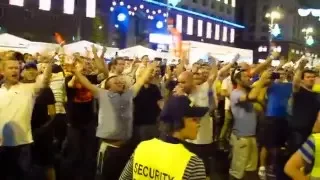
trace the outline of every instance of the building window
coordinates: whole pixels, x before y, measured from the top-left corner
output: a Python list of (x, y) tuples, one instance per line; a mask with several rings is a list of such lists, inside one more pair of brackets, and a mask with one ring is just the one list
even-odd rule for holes
[(202, 0), (202, 4), (203, 6), (207, 6), (208, 4), (208, 0)]
[(227, 40), (228, 28), (225, 26), (223, 26), (223, 32), (222, 41), (226, 42)]
[(193, 18), (192, 17), (188, 17), (187, 22), (187, 35), (193, 35)]
[(193, 0), (193, 3), (198, 3), (197, 0)]
[(176, 17), (176, 28), (181, 34), (182, 32), (182, 25), (183, 21), (182, 23), (183, 19), (182, 15), (179, 15), (179, 13)]
[(232, 7), (236, 7), (236, 0), (231, 0), (231, 5)]
[(215, 2), (212, 1), (211, 4), (211, 9), (215, 9)]
[(203, 21), (202, 20), (198, 20), (198, 26), (197, 30), (198, 28), (197, 35), (198, 37), (202, 37), (203, 35)]
[(206, 34), (206, 38), (211, 39), (212, 37), (212, 23), (208, 22), (207, 21)]
[(221, 25), (217, 24), (215, 26), (215, 40), (220, 40), (220, 26)]
[(248, 32), (255, 32), (255, 26), (253, 25), (248, 28)]
[(227, 14), (230, 14), (228, 15), (232, 14), (232, 11), (230, 7), (228, 7), (227, 10)]
[(220, 10), (219, 8), (220, 12), (224, 12), (224, 5), (222, 4), (220, 4)]
[(269, 27), (267, 26), (262, 26), (261, 31), (264, 32), (269, 32)]
[(51, 7), (51, 0), (39, 0), (39, 9), (42, 10), (46, 11), (50, 11)]
[(268, 37), (264, 36), (262, 36), (261, 35), (260, 40), (265, 41), (269, 40), (268, 39)]
[(233, 27), (230, 31), (230, 43), (234, 43), (235, 37), (235, 30)]
[(19, 6), (23, 7), (24, 5), (24, 0), (9, 0), (9, 3), (10, 5)]
[(228, 4), (229, 0), (224, 0), (224, 3), (227, 4)]
[(267, 12), (269, 10), (269, 6), (268, 5), (264, 5), (262, 9), (264, 11), (262, 12)]
[(96, 16), (96, 0), (86, 0), (86, 17), (93, 18), (97, 17)]
[(222, 0), (217, 0), (219, 2)]
[(67, 14), (74, 14), (75, 4), (75, 0), (64, 0), (64, 13)]

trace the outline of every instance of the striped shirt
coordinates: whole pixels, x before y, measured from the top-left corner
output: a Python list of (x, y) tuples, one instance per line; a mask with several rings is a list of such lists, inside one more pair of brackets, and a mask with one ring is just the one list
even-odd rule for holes
[[(192, 156), (188, 163), (183, 176), (183, 180), (205, 180), (206, 178), (206, 176), (204, 164), (202, 160), (198, 157), (196, 156)], [(133, 154), (132, 156), (125, 167), (121, 175), (119, 180), (132, 180), (133, 178)]]
[(302, 156), (305, 162), (310, 165), (313, 164), (314, 160), (315, 146), (314, 138), (311, 135), (298, 151)]
[(54, 94), (55, 99), (56, 103), (55, 102), (56, 113), (59, 114), (66, 114), (66, 110), (65, 109), (64, 104), (66, 101), (65, 78), (62, 72), (60, 73), (53, 73), (51, 78), (50, 87), (52, 91)]

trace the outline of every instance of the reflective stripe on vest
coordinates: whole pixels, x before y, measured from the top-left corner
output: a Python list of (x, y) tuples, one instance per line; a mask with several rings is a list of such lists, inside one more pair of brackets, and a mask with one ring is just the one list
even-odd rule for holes
[(311, 179), (317, 178), (315, 179), (320, 179), (320, 133), (315, 133), (317, 134), (313, 134), (312, 136), (314, 139), (315, 148), (314, 155), (314, 164), (311, 174)]
[(141, 142), (136, 149), (134, 153), (133, 164), (133, 180), (150, 180), (154, 179), (169, 180), (180, 180), (183, 178), (184, 172), (189, 161), (194, 154), (190, 152), (181, 144), (172, 144), (156, 139), (152, 139), (152, 140)]

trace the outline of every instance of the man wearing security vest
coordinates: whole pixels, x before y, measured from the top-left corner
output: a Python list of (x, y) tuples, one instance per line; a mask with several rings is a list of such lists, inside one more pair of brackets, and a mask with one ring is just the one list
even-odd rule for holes
[(161, 137), (146, 141), (140, 143), (123, 171), (120, 180), (151, 180), (155, 179), (168, 180), (205, 180), (206, 176), (204, 164), (202, 160), (184, 147), (181, 143), (187, 139), (193, 140), (196, 139), (198, 131), (200, 118), (206, 114), (209, 108), (205, 107), (195, 107), (187, 96), (172, 96), (165, 105), (160, 115), (160, 130), (162, 134)]
[(320, 180), (320, 112), (318, 112), (318, 116), (313, 128), (313, 133), (296, 153), (292, 155), (286, 164), (284, 170), (286, 174), (294, 180)]

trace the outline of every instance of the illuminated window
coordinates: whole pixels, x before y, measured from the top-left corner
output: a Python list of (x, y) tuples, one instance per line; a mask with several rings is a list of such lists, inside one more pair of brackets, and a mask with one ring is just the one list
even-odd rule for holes
[(218, 0), (216, 1), (220, 1), (222, 0)]
[(93, 18), (97, 17), (96, 16), (96, 0), (86, 0), (87, 4), (86, 2), (86, 17)]
[(198, 20), (198, 26), (197, 31), (198, 29), (197, 34), (197, 36), (200, 37), (204, 36), (203, 35), (203, 21), (202, 20)]
[(206, 38), (211, 39), (212, 37), (212, 24), (209, 22), (207, 22), (206, 33)]
[(42, 10), (46, 11), (50, 11), (51, 7), (51, 0), (39, 0), (39, 9)]
[(182, 32), (182, 17), (183, 19), (182, 15), (179, 15), (179, 13), (176, 17), (176, 28), (181, 34)]
[(9, 3), (11, 5), (19, 6), (23, 7), (24, 5), (24, 0), (10, 0)]
[(75, 4), (75, 0), (64, 0), (64, 13), (67, 14), (74, 14)]
[(188, 17), (187, 22), (187, 34), (189, 35), (193, 35), (193, 18), (192, 17)]
[(222, 41), (226, 42), (227, 41), (227, 37), (228, 29), (225, 25), (223, 28), (223, 32)]
[(231, 5), (232, 7), (236, 7), (236, 0), (231, 0)]
[(228, 0), (224, 0), (224, 3), (227, 4), (228, 4)]
[(220, 26), (221, 25), (217, 24), (215, 26), (215, 40), (220, 40)]
[(235, 35), (235, 30), (233, 27), (230, 31), (230, 43), (234, 43)]

